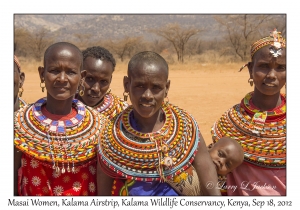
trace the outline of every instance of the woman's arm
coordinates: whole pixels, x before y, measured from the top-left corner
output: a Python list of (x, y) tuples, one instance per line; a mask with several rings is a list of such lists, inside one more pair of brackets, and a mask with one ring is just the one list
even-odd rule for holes
[(220, 191), (218, 188), (218, 179), (216, 169), (214, 164), (213, 163), (208, 151), (204, 140), (199, 130), (200, 138), (200, 144), (198, 148), (198, 151), (193, 162), (193, 165), (198, 175), (199, 181), (200, 183), (201, 195), (221, 195)]
[(22, 152), (20, 151), (14, 146), (14, 196), (18, 196), (19, 195), (18, 192), (18, 170), (21, 166), (21, 162)]
[(114, 179), (110, 177), (106, 174), (105, 174), (101, 168), (99, 163), (99, 159), (98, 158), (97, 165), (97, 191), (99, 196), (109, 196), (111, 195), (113, 183)]

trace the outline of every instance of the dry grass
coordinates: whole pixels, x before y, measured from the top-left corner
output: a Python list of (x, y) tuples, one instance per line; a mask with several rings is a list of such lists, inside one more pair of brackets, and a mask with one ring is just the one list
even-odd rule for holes
[[(243, 63), (208, 63), (188, 62), (190, 63), (179, 64), (177, 63), (169, 65), (170, 72), (169, 79), (172, 80), (168, 97), (170, 102), (186, 110), (194, 116), (197, 121), (203, 136), (207, 144), (211, 142), (210, 128), (217, 119), (229, 108), (233, 105), (238, 103), (246, 94), (254, 89), (247, 83), (249, 76), (247, 69), (245, 69), (241, 72), (237, 72)], [(21, 58), (20, 61), (22, 68), (26, 75), (23, 98), (28, 102), (31, 103), (46, 95), (46, 93), (42, 93), (39, 84), (40, 82), (37, 69), (43, 62), (28, 61)], [(126, 74), (128, 61), (124, 61), (123, 63), (117, 62), (116, 70), (113, 75), (113, 80), (111, 86), (112, 92), (122, 97), (123, 90), (123, 78)]]

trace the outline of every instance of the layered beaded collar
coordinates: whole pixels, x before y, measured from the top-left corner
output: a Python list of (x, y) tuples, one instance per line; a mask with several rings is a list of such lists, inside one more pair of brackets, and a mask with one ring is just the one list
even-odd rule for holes
[(163, 104), (162, 109), (165, 115), (165, 122), (162, 128), (158, 131), (151, 133), (143, 133), (135, 130), (131, 125), (130, 118), (133, 108), (130, 106), (117, 116), (114, 121), (109, 124), (104, 134), (100, 141), (99, 150), (100, 163), (103, 169), (112, 177), (120, 177), (142, 181), (151, 181), (158, 180), (162, 181), (169, 179), (187, 169), (191, 164), (197, 151), (199, 140), (199, 131), (196, 122), (191, 116), (181, 109), (171, 104), (167, 105)]
[(23, 99), (19, 97), (19, 107), (21, 108), (25, 106), (26, 104), (26, 103)]
[(54, 120), (47, 117), (41, 111), (42, 107), (46, 102), (46, 98), (42, 98), (32, 105), (28, 105), (16, 112), (14, 123), (14, 131), (15, 135), (14, 142), (16, 147), (24, 153), (39, 160), (50, 163), (55, 171), (64, 173), (66, 170), (70, 173), (70, 165), (72, 165), (72, 171), (75, 171), (75, 163), (82, 164), (95, 157), (97, 153), (96, 148), (99, 136), (102, 129), (106, 122), (106, 117), (102, 116), (95, 110), (89, 107), (85, 107), (79, 100), (73, 99), (73, 106), (76, 110), (75, 116), (60, 118), (63, 120)]
[(124, 127), (127, 132), (139, 138), (144, 139), (149, 139), (151, 135), (151, 138), (161, 138), (162, 134), (164, 133), (168, 130), (170, 130), (172, 119), (172, 113), (170, 109), (165, 105), (164, 105), (162, 109), (165, 119), (164, 125), (157, 131), (150, 133), (143, 133), (136, 130), (132, 125), (134, 119), (133, 118), (133, 114), (132, 109), (126, 109), (122, 115), (121, 119)]
[(77, 112), (76, 116), (70, 119), (64, 120), (53, 120), (46, 117), (42, 112), (42, 106), (47, 102), (47, 98), (43, 98), (39, 100), (32, 106), (33, 115), (39, 122), (45, 126), (49, 127), (49, 131), (54, 133), (63, 134), (66, 132), (66, 127), (72, 127), (80, 123), (83, 118), (84, 118), (85, 114), (85, 108), (84, 104), (77, 99), (73, 99), (73, 103), (72, 104), (76, 107), (74, 107), (77, 111)]
[[(256, 113), (263, 112), (253, 104), (252, 99), (253, 93), (255, 92), (251, 92), (247, 94), (241, 102), (241, 106), (249, 113), (254, 115)], [(282, 94), (280, 95), (281, 99), (281, 104), (277, 107), (271, 110), (265, 111), (267, 117), (277, 117), (285, 114), (286, 112), (286, 100), (285, 95)]]
[(111, 119), (113, 117), (117, 114), (121, 112), (122, 110), (128, 106), (128, 104), (120, 99), (120, 98), (110, 93), (109, 94), (105, 94), (102, 101), (97, 105), (92, 108), (96, 109), (99, 113), (101, 113)]
[(244, 160), (249, 163), (266, 168), (285, 168), (286, 164), (286, 115), (285, 108), (286, 101), (284, 95), (281, 95), (282, 99), (281, 105), (272, 110), (264, 112), (261, 112), (252, 104), (251, 99), (253, 93), (248, 93), (240, 104), (236, 105), (230, 109), (216, 122), (212, 128), (213, 141), (216, 142), (220, 138), (224, 136), (230, 137), (238, 141), (244, 149)]

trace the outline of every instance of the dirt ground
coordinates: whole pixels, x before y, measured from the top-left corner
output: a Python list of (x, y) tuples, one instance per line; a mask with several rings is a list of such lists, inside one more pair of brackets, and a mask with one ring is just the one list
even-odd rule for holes
[[(247, 69), (245, 69), (241, 72), (238, 71), (241, 64), (235, 64), (228, 66), (204, 66), (200, 69), (194, 70), (189, 68), (188, 70), (179, 70), (184, 68), (176, 66), (170, 66), (169, 80), (171, 80), (171, 84), (168, 98), (170, 102), (186, 110), (194, 116), (197, 121), (204, 139), (207, 145), (212, 142), (210, 132), (211, 127), (216, 120), (229, 108), (235, 104), (239, 103), (246, 94), (254, 89), (247, 83), (249, 76)], [(46, 95), (46, 93), (42, 93), (41, 89), (39, 86), (40, 81), (37, 70), (35, 71), (22, 68), (26, 75), (24, 87), (23, 99), (29, 103), (35, 102), (38, 99)], [(111, 86), (112, 92), (122, 97), (123, 90), (123, 77), (126, 73), (126, 68), (125, 65), (115, 70)]]

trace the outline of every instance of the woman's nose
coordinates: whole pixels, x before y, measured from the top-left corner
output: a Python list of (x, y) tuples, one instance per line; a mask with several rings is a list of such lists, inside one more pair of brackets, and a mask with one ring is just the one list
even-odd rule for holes
[(66, 75), (64, 71), (63, 71), (59, 74), (58, 81), (63, 82), (65, 82), (66, 78)]
[(150, 89), (148, 89), (144, 92), (143, 97), (146, 98), (148, 100), (153, 98), (153, 95)]
[(94, 83), (94, 84), (91, 89), (95, 92), (98, 93), (100, 92), (100, 86), (98, 82)]

